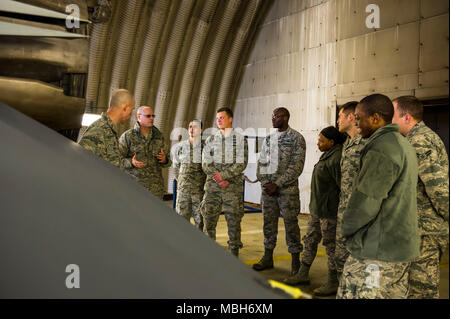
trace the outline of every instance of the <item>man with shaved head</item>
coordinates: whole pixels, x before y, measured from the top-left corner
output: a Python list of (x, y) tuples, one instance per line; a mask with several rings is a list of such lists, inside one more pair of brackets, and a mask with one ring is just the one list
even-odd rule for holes
[(98, 156), (110, 162), (117, 167), (122, 167), (123, 163), (119, 150), (117, 127), (118, 123), (126, 123), (130, 118), (135, 105), (135, 100), (133, 96), (128, 90), (122, 89), (118, 89), (113, 92), (111, 98), (108, 110), (100, 115), (102, 117), (90, 125), (85, 132), (79, 142), (82, 147), (91, 151)]
[(164, 191), (164, 181), (162, 175), (162, 168), (170, 165), (167, 147), (164, 142), (163, 134), (154, 126), (154, 120), (155, 116), (151, 107), (147, 106), (140, 106), (137, 111), (137, 121), (134, 128), (130, 129), (123, 133), (119, 140), (119, 146), (121, 155), (125, 158), (123, 164), (125, 171), (137, 179), (139, 183), (145, 187), (157, 197), (163, 199)]
[(262, 187), (261, 201), (264, 221), (263, 227), (265, 252), (260, 261), (252, 266), (257, 271), (273, 268), (273, 252), (276, 245), (278, 228), (278, 222), (281, 210), (284, 221), (286, 232), (286, 241), (289, 252), (292, 256), (292, 262), (291, 275), (297, 274), (300, 266), (299, 255), (303, 248), (300, 241), (300, 229), (298, 223), (298, 215), (300, 211), (299, 186), (298, 179), (303, 170), (306, 151), (306, 143), (304, 137), (297, 131), (288, 126), (290, 116), (289, 111), (282, 106), (274, 110), (272, 116), (272, 124), (276, 131), (264, 139), (259, 159), (257, 165), (257, 175)]

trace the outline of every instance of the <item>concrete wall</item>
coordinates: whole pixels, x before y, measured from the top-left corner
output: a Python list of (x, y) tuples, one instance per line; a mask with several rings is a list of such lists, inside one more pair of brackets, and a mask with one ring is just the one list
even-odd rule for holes
[[(316, 145), (318, 133), (322, 128), (335, 123), (336, 106), (351, 100), (358, 100), (371, 93), (384, 93), (392, 98), (410, 93), (420, 98), (431, 98), (448, 96), (448, 58), (449, 54), (448, 33), (449, 0), (331, 0), (327, 1), (309, 0), (276, 0), (260, 27), (256, 41), (246, 65), (239, 93), (235, 102), (234, 126), (244, 128), (271, 127), (271, 113), (276, 106), (286, 106), (291, 112), (290, 126), (303, 134), (307, 142), (306, 164), (300, 179), (301, 212), (309, 212), (310, 181), (313, 168), (320, 155)], [(371, 3), (380, 7), (380, 29), (367, 29), (366, 19), (371, 13), (366, 13), (366, 8)], [(260, 203), (260, 183), (246, 186), (245, 200)], [(252, 180), (255, 176), (255, 165), (249, 165), (246, 172)]]

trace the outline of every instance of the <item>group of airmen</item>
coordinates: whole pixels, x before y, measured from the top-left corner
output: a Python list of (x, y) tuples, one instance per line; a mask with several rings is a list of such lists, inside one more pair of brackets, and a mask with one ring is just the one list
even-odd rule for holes
[[(373, 94), (359, 101), (348, 102), (339, 108), (338, 127), (330, 126), (320, 130), (317, 145), (322, 154), (313, 171), (311, 182), (310, 212), (307, 231), (301, 241), (298, 217), (300, 212), (299, 179), (305, 163), (306, 143), (303, 135), (289, 126), (290, 111), (283, 107), (276, 108), (272, 115), (272, 125), (275, 130), (263, 139), (257, 165), (257, 177), (261, 185), (261, 205), (263, 214), (264, 256), (251, 267), (258, 271), (274, 268), (273, 253), (277, 240), (278, 222), (281, 214), (284, 221), (288, 250), (292, 257), (291, 275), (283, 281), (289, 285), (310, 284), (309, 271), (317, 252), (318, 244), (322, 239), (328, 258), (328, 278), (326, 283), (314, 291), (314, 295), (325, 296), (337, 294), (336, 298), (439, 298), (440, 261), (448, 243), (449, 219), (448, 197), (449, 193), (448, 158), (443, 142), (423, 121), (423, 104), (414, 96), (403, 96), (392, 101), (382, 94)], [(84, 132), (79, 144), (131, 175), (154, 195), (162, 199), (164, 194), (162, 168), (173, 165), (177, 182), (176, 212), (188, 220), (192, 217), (197, 228), (215, 240), (219, 216), (223, 211), (228, 227), (228, 248), (235, 257), (243, 246), (241, 239), (241, 221), (244, 214), (243, 173), (248, 163), (248, 139), (232, 127), (233, 115), (231, 109), (224, 107), (216, 111), (217, 132), (204, 139), (202, 121), (194, 119), (189, 124), (189, 139), (178, 143), (170, 155), (161, 132), (154, 125), (155, 114), (150, 106), (138, 107), (136, 125), (118, 137), (117, 125), (128, 121), (135, 106), (135, 99), (129, 91), (120, 89), (113, 92), (108, 110)]]

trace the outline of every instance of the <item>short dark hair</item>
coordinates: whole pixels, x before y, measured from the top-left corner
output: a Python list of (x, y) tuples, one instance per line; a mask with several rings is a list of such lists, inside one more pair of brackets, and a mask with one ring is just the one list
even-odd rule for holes
[(274, 110), (275, 111), (282, 111), (289, 119), (290, 117), (290, 113), (287, 108), (283, 107), (279, 107)]
[(232, 110), (228, 107), (222, 107), (218, 109), (216, 113), (225, 112), (226, 112), (226, 113), (229, 117), (233, 118), (233, 114)]
[(382, 94), (372, 94), (362, 99), (359, 103), (362, 107), (364, 112), (369, 116), (371, 116), (377, 113), (380, 115), (387, 124), (391, 124), (394, 113), (394, 108), (392, 103), (390, 99), (386, 96)]
[(199, 123), (200, 123), (201, 129), (203, 129), (203, 122), (199, 119), (194, 119), (190, 122)]
[(320, 134), (321, 134), (328, 139), (334, 141), (334, 145), (341, 144), (345, 143), (346, 137), (344, 134), (340, 133), (338, 129), (332, 125), (321, 130)]
[(422, 121), (423, 117), (423, 105), (421, 101), (415, 97), (413, 96), (400, 96), (392, 101), (397, 103), (397, 108), (399, 111), (402, 118), (406, 113), (409, 113), (414, 119), (418, 121)]
[(344, 104), (345, 105), (340, 106), (339, 110), (343, 110), (341, 111), (347, 115), (351, 113), (354, 114), (355, 114), (356, 107), (358, 103), (357, 101), (351, 101)]

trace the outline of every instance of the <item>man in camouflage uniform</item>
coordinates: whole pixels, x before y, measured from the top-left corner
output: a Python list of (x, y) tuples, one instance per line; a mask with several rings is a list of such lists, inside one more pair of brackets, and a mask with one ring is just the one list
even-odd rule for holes
[(415, 151), (408, 142), (398, 131), (398, 125), (391, 123), (394, 112), (393, 104), (386, 95), (374, 94), (364, 98), (358, 103), (355, 113), (357, 122), (362, 137), (368, 139), (361, 153), (360, 168), (353, 189), (342, 218), (341, 230), (350, 254), (345, 264), (338, 291), (337, 298), (406, 298), (408, 293), (409, 264), (419, 256), (419, 240), (417, 216), (416, 190), (413, 186), (417, 185), (417, 161)]
[(175, 178), (177, 181), (176, 208), (176, 212), (184, 217), (189, 221), (192, 215), (194, 219), (195, 225), (198, 229), (203, 230), (204, 225), (202, 216), (200, 212), (200, 206), (204, 193), (204, 185), (206, 177), (202, 169), (202, 164), (201, 160), (202, 156), (203, 143), (201, 135), (202, 131), (202, 124), (200, 120), (192, 120), (189, 125), (189, 139), (178, 144), (174, 152), (173, 161), (175, 173)]
[(158, 198), (163, 199), (164, 191), (164, 181), (162, 175), (162, 168), (170, 165), (167, 149), (162, 134), (153, 124), (155, 116), (151, 107), (147, 106), (140, 106), (137, 112), (137, 121), (133, 129), (130, 129), (123, 133), (119, 140), (119, 146), (121, 155), (125, 158), (124, 163), (124, 168), (127, 173), (136, 178), (139, 183), (145, 187)]
[(108, 110), (100, 115), (102, 117), (90, 125), (84, 133), (78, 144), (91, 151), (98, 156), (118, 167), (123, 168), (123, 159), (119, 151), (119, 145), (117, 131), (117, 125), (120, 123), (126, 123), (130, 118), (135, 105), (135, 100), (132, 94), (128, 91), (124, 89), (120, 89), (113, 92), (111, 98)]
[(212, 135), (207, 138), (203, 152), (202, 163), (202, 167), (207, 176), (204, 188), (205, 192), (201, 207), (201, 211), (204, 221), (204, 232), (215, 241), (216, 237), (216, 228), (220, 213), (223, 210), (227, 222), (229, 239), (228, 243), (230, 251), (233, 255), (238, 256), (239, 249), (243, 247), (241, 240), (241, 221), (244, 214), (243, 195), (243, 174), (248, 162), (248, 146), (246, 138), (237, 132), (232, 127), (233, 112), (228, 108), (220, 108), (217, 112), (216, 119), (219, 130), (216, 134)]
[(261, 198), (264, 221), (264, 241), (265, 253), (259, 262), (253, 265), (253, 269), (258, 271), (266, 269), (273, 268), (273, 251), (276, 245), (278, 228), (278, 221), (281, 210), (285, 225), (288, 250), (292, 255), (291, 274), (296, 274), (300, 266), (299, 255), (303, 248), (300, 241), (300, 229), (298, 223), (298, 215), (300, 211), (299, 188), (298, 179), (303, 170), (306, 152), (306, 144), (303, 135), (288, 126), (290, 114), (286, 108), (278, 108), (273, 111), (272, 124), (276, 131), (264, 139), (260, 157), (257, 166), (257, 176), (262, 186)]
[(339, 278), (341, 277), (345, 262), (349, 254), (348, 250), (346, 248), (344, 240), (341, 233), (342, 217), (353, 189), (353, 186), (355, 178), (358, 174), (359, 169), (360, 157), (361, 152), (365, 144), (365, 141), (359, 133), (359, 129), (356, 124), (355, 115), (355, 109), (358, 102), (354, 101), (346, 103), (339, 109), (338, 128), (341, 133), (346, 133), (348, 137), (343, 147), (341, 161), (341, 190), (337, 216), (336, 239), (335, 256), (336, 270)]
[(439, 267), (440, 259), (447, 245), (449, 226), (449, 190), (448, 167), (448, 158), (444, 144), (437, 134), (427, 127), (422, 120), (423, 114), (423, 105), (418, 99), (412, 96), (402, 96), (393, 101), (395, 111), (393, 121), (399, 125), (399, 130), (416, 150), (418, 162), (417, 209), (418, 213), (419, 233), (421, 237), (421, 253), (418, 259), (412, 262), (409, 274), (409, 281), (410, 289), (408, 298), (421, 299), (439, 298), (439, 290), (440, 272)]

